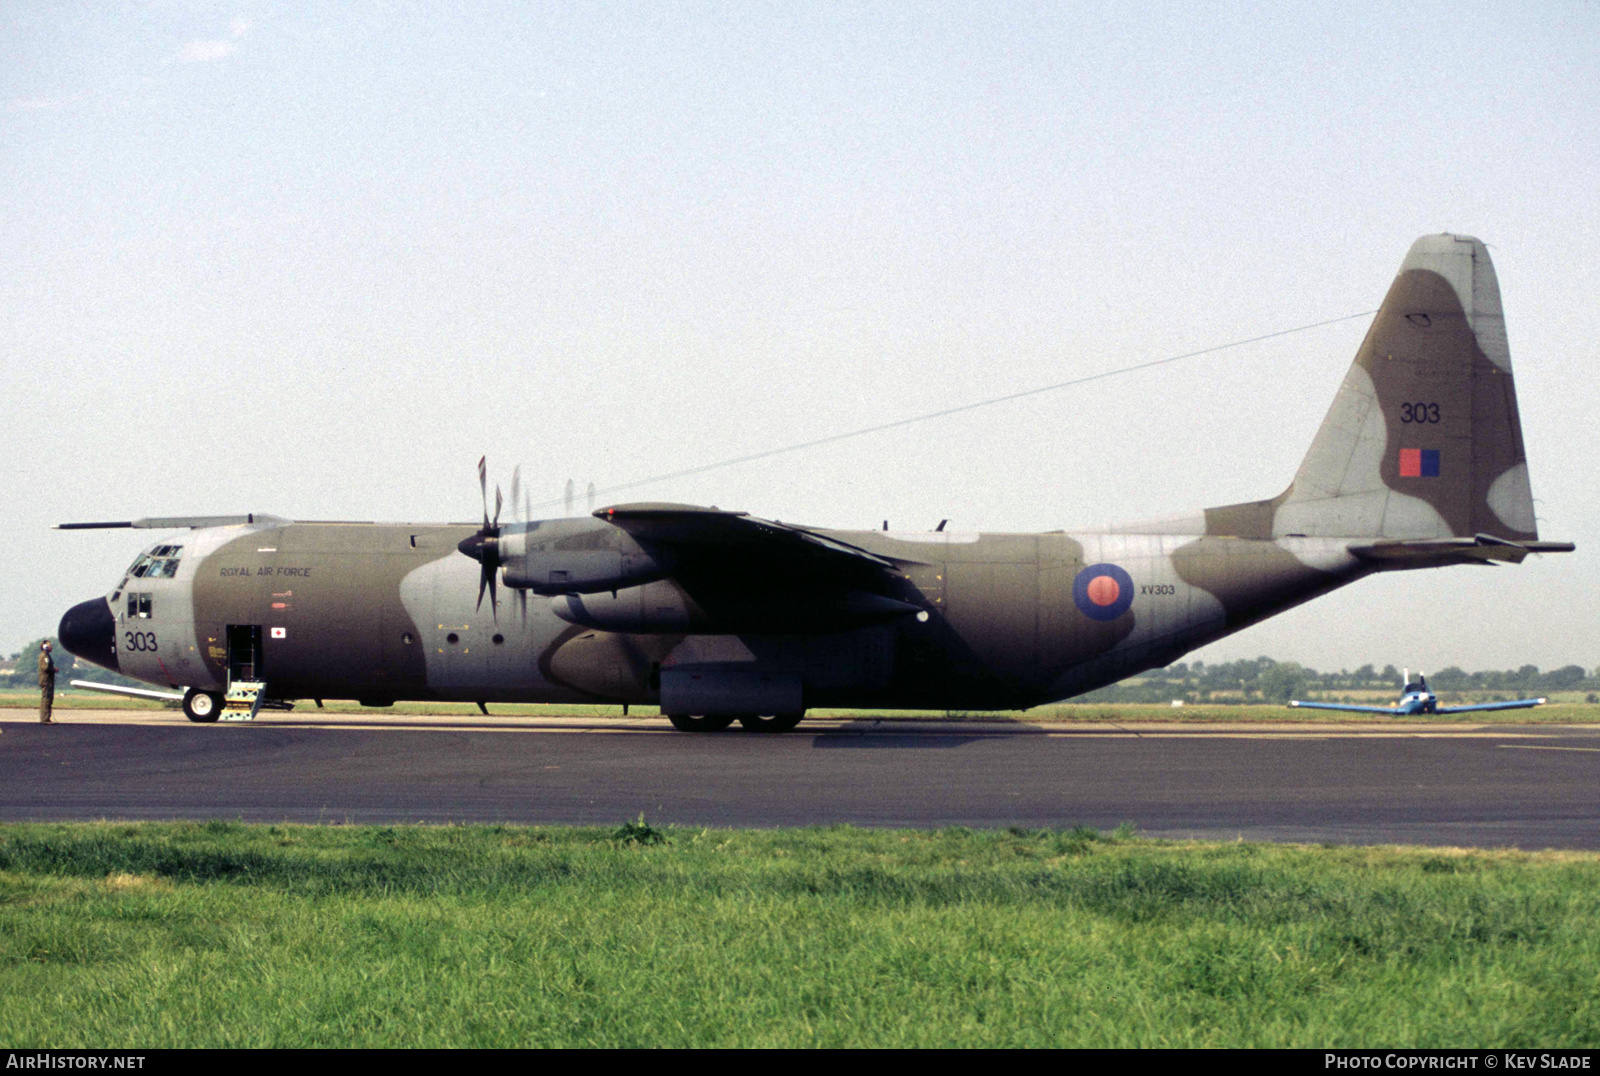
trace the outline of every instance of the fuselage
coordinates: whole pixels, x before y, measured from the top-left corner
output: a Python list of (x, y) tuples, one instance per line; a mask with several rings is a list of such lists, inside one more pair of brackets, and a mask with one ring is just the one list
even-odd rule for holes
[(805, 620), (804, 630), (715, 633), (601, 630), (557, 616), (554, 599), (524, 590), (502, 590), (498, 607), (477, 604), (479, 564), (457, 550), (477, 529), (471, 524), (261, 523), (198, 529), (151, 545), (107, 598), (77, 606), (63, 621), (63, 638), (73, 651), (152, 684), (220, 691), (233, 679), (263, 680), (278, 698), (354, 698), (378, 705), (399, 700), (656, 703), (663, 670), (688, 662), (744, 667), (798, 678), (805, 706), (1012, 709), (1067, 698), (1176, 659), (1185, 652), (1351, 581), (1371, 570), (1338, 540), (1307, 538), (1254, 539), (1179, 533), (964, 534), (947, 532), (811, 531), (892, 561), (875, 595), (908, 610), (837, 631)]
[(148, 549), (110, 596), (77, 605), (63, 619), (59, 637), (73, 653), (158, 685), (186, 688), (191, 719), (213, 721), (220, 694), (194, 699), (239, 683), (256, 698), (351, 697), (377, 703), (403, 700), (659, 703), (677, 727), (693, 730), (696, 715), (790, 728), (807, 707), (1012, 709), (1070, 697), (1155, 666), (1374, 571), (1522, 561), (1528, 554), (1572, 551), (1572, 543), (1539, 540), (1498, 285), (1486, 245), (1471, 237), (1442, 234), (1413, 243), (1290, 484), (1276, 497), (1204, 509), (1200, 514), (1091, 532), (976, 534), (820, 530), (694, 505), (649, 502), (610, 506), (588, 517), (500, 526), (480, 460), (483, 525), (294, 523), (252, 515), (63, 525), (193, 529)]

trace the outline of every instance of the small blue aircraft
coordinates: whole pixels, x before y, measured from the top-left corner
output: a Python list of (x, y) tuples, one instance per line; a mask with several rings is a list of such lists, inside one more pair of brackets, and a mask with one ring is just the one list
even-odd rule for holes
[(1547, 702), (1546, 697), (1452, 707), (1439, 707), (1436, 694), (1427, 687), (1425, 673), (1420, 672), (1417, 680), (1411, 683), (1408, 669), (1404, 675), (1405, 682), (1401, 698), (1396, 706), (1369, 706), (1302, 701), (1292, 701), (1287, 705), (1295, 707), (1382, 714), (1390, 716), (1410, 716), (1424, 714), (1451, 714), (1478, 711), (1507, 710), (1533, 707)]

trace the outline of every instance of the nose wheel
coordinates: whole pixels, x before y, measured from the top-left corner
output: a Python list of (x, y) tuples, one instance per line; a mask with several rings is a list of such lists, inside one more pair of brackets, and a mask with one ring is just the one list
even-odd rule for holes
[(182, 707), (186, 716), (193, 723), (211, 723), (217, 721), (223, 706), (223, 697), (218, 693), (202, 691), (196, 688), (190, 688), (184, 695)]

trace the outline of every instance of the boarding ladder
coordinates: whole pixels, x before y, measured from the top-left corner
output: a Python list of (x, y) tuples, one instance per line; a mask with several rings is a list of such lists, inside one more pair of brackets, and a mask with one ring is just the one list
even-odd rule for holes
[(252, 721), (264, 704), (266, 697), (266, 685), (265, 681), (243, 680), (229, 680), (224, 699), (224, 705), (219, 716), (220, 721)]
[(268, 697), (266, 681), (234, 680), (229, 682), (224, 698), (224, 705), (218, 719), (222, 721), (252, 721), (262, 709), (289, 711), (294, 708), (293, 703)]

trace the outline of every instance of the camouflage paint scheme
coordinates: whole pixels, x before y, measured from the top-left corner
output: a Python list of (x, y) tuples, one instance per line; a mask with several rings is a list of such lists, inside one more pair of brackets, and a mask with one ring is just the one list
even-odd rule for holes
[[(1529, 551), (1570, 551), (1570, 544), (1538, 541), (1498, 287), (1486, 248), (1477, 239), (1441, 234), (1414, 243), (1293, 483), (1275, 498), (1094, 532), (1019, 534), (823, 530), (684, 505), (619, 505), (584, 517), (499, 526), (286, 522), (265, 517), (189, 531), (173, 578), (125, 579), (109, 600), (115, 622), (108, 650), (103, 598), (81, 604), (64, 617), (60, 636), (80, 655), (152, 683), (220, 692), (227, 681), (226, 625), (261, 625), (263, 678), (278, 698), (658, 703), (669, 712), (783, 713), (815, 706), (1011, 709), (1067, 698), (1145, 670), (1376, 571), (1522, 559)], [(131, 615), (124, 592), (150, 593), (149, 616)], [(478, 609), (479, 586), (493, 580), (505, 596)]]

